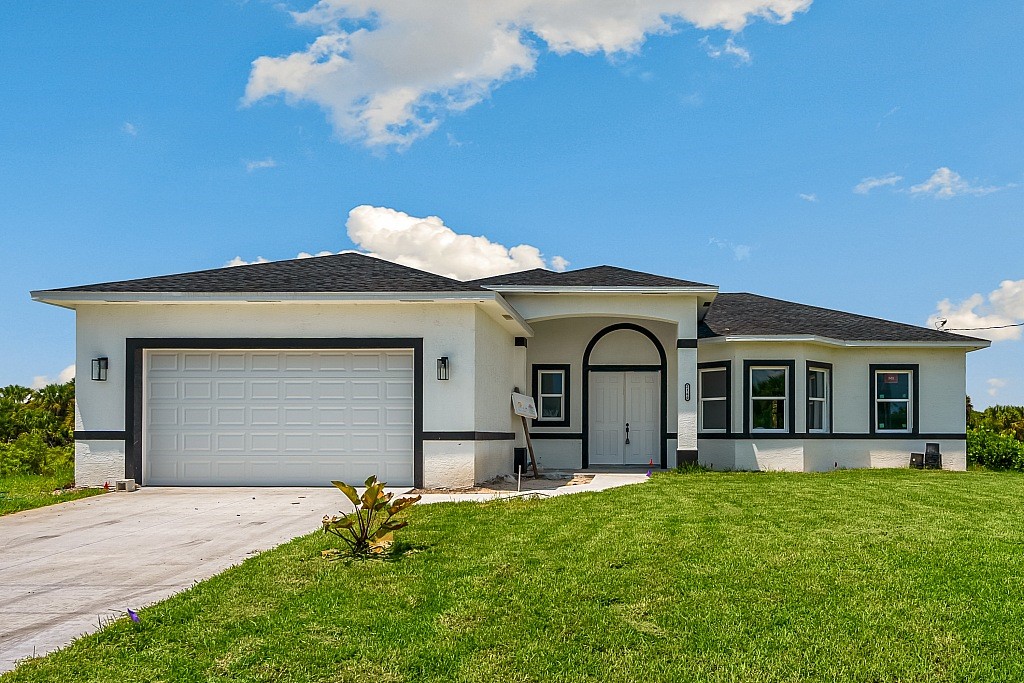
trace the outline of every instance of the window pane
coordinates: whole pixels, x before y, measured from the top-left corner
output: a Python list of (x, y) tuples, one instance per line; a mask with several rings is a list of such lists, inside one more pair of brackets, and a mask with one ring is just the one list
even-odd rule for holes
[(752, 401), (752, 429), (769, 429), (780, 430), (785, 429), (785, 400), (774, 400), (756, 399)]
[(706, 370), (701, 372), (701, 396), (707, 398), (721, 398), (726, 396), (726, 372), (724, 368), (719, 370)]
[(557, 396), (541, 397), (541, 418), (562, 418), (561, 398)]
[(541, 394), (562, 394), (562, 382), (563, 376), (561, 372), (541, 372)]
[(811, 370), (808, 376), (808, 396), (814, 398), (825, 398), (826, 386), (826, 372), (819, 370)]
[(808, 423), (808, 429), (813, 430), (820, 430), (824, 429), (824, 409), (825, 405), (823, 401), (811, 401), (808, 405), (808, 413), (807, 417)]
[(893, 402), (880, 402), (876, 404), (877, 416), (877, 425), (879, 430), (906, 430), (909, 428), (908, 419), (908, 410), (909, 402), (905, 401), (897, 401)]
[(709, 430), (726, 430), (727, 424), (726, 401), (706, 401), (702, 403), (702, 429)]
[(775, 369), (751, 369), (751, 395), (755, 397), (782, 397), (786, 396), (786, 370), (781, 368)]
[(877, 372), (876, 377), (877, 398), (882, 399), (909, 399), (910, 373), (906, 372)]

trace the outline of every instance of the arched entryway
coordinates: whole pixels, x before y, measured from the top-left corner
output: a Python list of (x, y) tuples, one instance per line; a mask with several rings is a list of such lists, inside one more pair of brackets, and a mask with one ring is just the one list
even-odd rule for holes
[(660, 468), (667, 468), (667, 356), (663, 346), (654, 333), (639, 324), (624, 322), (606, 326), (590, 340), (583, 355), (582, 428), (582, 467), (587, 468), (592, 466), (591, 449), (595, 455), (593, 465), (646, 464), (653, 459)]

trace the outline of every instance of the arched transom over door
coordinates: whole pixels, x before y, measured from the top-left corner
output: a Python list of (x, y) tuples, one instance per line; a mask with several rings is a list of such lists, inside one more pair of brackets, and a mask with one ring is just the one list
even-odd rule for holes
[(651, 331), (635, 323), (620, 323), (604, 328), (591, 339), (584, 354), (583, 429), (583, 466), (642, 465), (667, 466), (666, 426), (667, 402), (667, 362), (664, 347)]

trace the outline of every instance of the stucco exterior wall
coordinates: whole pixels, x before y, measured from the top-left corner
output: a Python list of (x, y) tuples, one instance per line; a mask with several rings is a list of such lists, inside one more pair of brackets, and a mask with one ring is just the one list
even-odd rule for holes
[[(489, 431), (511, 431), (506, 401), (498, 398), (499, 387), (512, 386), (512, 378), (499, 379), (502, 373), (512, 372), (512, 340), (473, 304), (421, 303), (364, 304), (298, 303), (243, 303), (235, 304), (100, 304), (79, 306), (77, 314), (77, 375), (84, 379), (77, 385), (79, 431), (116, 431), (125, 430), (125, 339), (133, 337), (284, 338), (406, 337), (423, 339), (424, 368), (423, 385), (423, 427), (425, 431), (476, 431), (478, 423), (494, 425)], [(472, 443), (424, 442), (424, 474), (431, 480), (475, 483), (476, 453)], [(81, 485), (98, 485), (124, 476), (124, 443), (116, 441), (80, 441), (76, 446), (76, 478)], [(102, 356), (110, 358), (107, 382), (89, 382), (91, 358)], [(488, 350), (484, 360), (493, 371), (478, 384), (476, 331), (479, 327), (486, 340), (480, 346)], [(451, 380), (437, 381), (434, 361), (443, 355), (451, 358)], [(478, 415), (477, 389), (487, 394)], [(493, 467), (487, 455), (481, 463), (489, 472)], [(507, 442), (509, 468), (511, 468), (511, 442)], [(501, 332), (507, 341), (497, 343)]]
[[(475, 381), (474, 430), (481, 432), (514, 433), (513, 414), (511, 407), (511, 392), (521, 371), (516, 365), (515, 338), (498, 325), (496, 321), (478, 308), (475, 313)], [(512, 472), (514, 440), (510, 440), (476, 441), (475, 452), (475, 478), (477, 483), (489, 480), (497, 475)]]
[(939, 442), (943, 469), (957, 471), (966, 471), (966, 441), (956, 439), (781, 439), (698, 439), (698, 458), (701, 465), (717, 470), (779, 471), (825, 472), (837, 469), (876, 468), (905, 468), (909, 466), (909, 457), (911, 452), (924, 453), (926, 442)]
[[(568, 364), (570, 368), (570, 387), (569, 425), (564, 427), (541, 427), (531, 425), (531, 434), (535, 436), (534, 447), (541, 465), (550, 468), (579, 468), (582, 464), (582, 439), (544, 439), (543, 434), (560, 433), (582, 434), (583, 384), (583, 358), (587, 345), (602, 330), (617, 323), (630, 322), (646, 328), (656, 336), (666, 352), (668, 416), (666, 426), (669, 432), (675, 431), (677, 398), (676, 381), (677, 371), (676, 336), (678, 324), (631, 318), (572, 317), (531, 323), (536, 335), (529, 340), (527, 352), (528, 391), (533, 392), (532, 365), (537, 364)], [(629, 329), (610, 333), (601, 339), (594, 348), (591, 357), (591, 364), (659, 364), (660, 358), (654, 345), (641, 333)], [(671, 465), (674, 461), (676, 442), (673, 438), (668, 444)]]
[[(937, 348), (838, 347), (804, 342), (714, 342), (699, 345), (698, 362), (731, 361), (731, 430), (739, 438), (698, 438), (699, 462), (718, 469), (828, 471), (838, 468), (887, 467), (908, 467), (910, 452), (924, 452), (926, 442), (940, 442), (944, 469), (966, 470), (966, 447), (963, 439), (937, 437), (928, 435), (960, 435), (966, 432), (965, 408), (966, 354), (965, 349)], [(745, 436), (744, 360), (795, 361), (794, 403), (795, 411), (794, 433), (791, 438), (775, 436), (760, 438)], [(887, 435), (883, 438), (841, 438), (843, 434), (866, 435), (871, 433), (873, 387), (870, 366), (874, 364), (917, 365), (919, 386), (917, 400), (919, 415), (918, 434)], [(806, 431), (806, 371), (808, 360), (832, 364), (832, 436), (800, 438)]]

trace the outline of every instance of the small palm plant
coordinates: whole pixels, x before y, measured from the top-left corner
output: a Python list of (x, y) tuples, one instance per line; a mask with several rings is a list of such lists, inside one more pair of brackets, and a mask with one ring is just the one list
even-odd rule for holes
[[(347, 544), (350, 554), (357, 557), (368, 557), (386, 552), (393, 542), (393, 532), (408, 525), (407, 521), (393, 519), (397, 514), (420, 500), (421, 496), (399, 498), (392, 503), (393, 493), (384, 492), (385, 483), (377, 481), (376, 475), (372, 475), (364, 482), (365, 490), (361, 496), (354, 487), (339, 481), (331, 481), (355, 506), (355, 510), (348, 514), (342, 513), (338, 516), (324, 516), (322, 522), (324, 532), (335, 535)], [(335, 556), (336, 552), (327, 551), (324, 556)]]

